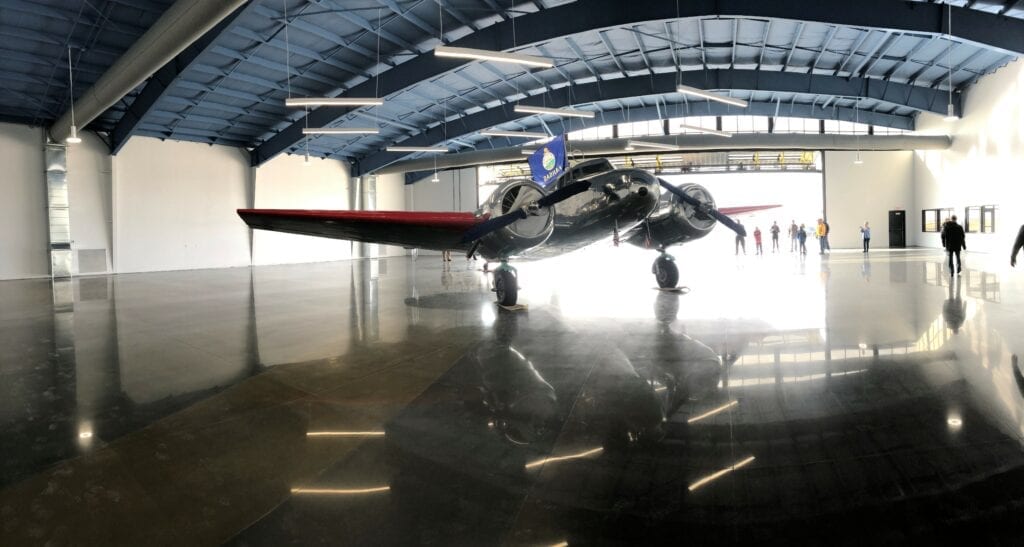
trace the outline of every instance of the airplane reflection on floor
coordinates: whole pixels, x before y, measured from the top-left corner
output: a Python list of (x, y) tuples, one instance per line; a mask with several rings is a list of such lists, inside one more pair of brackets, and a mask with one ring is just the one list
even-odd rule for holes
[[(461, 263), (443, 276), (438, 260), (390, 259), (374, 272), (372, 261), (77, 280), (73, 324), (52, 301), (49, 285), (33, 281), (0, 284), (0, 362), (11, 381), (0, 384), (4, 527), (0, 544), (30, 544), (33, 529), (57, 543), (108, 543), (95, 530), (160, 531), (181, 544), (313, 544), (340, 537), (360, 544), (522, 544), (690, 541), (713, 544), (737, 535), (754, 542), (824, 543), (837, 537), (885, 543), (909, 538), (940, 541), (945, 531), (981, 528), (1014, 544), (1020, 484), (1024, 484), (1024, 376), (1019, 367), (1024, 279), (985, 267), (977, 254), (957, 287), (941, 274), (941, 252), (910, 251), (872, 255), (873, 274), (866, 280), (862, 255), (809, 258), (802, 266), (788, 256), (738, 259), (714, 266), (681, 263), (690, 295), (668, 295), (634, 283), (631, 261), (594, 255), (593, 263), (614, 262), (609, 278), (574, 267), (531, 278), (523, 293), (529, 312), (509, 314), (491, 305), (485, 276)], [(96, 498), (103, 509), (85, 513), (77, 503), (93, 484), (119, 491), (119, 502)], [(121, 543), (142, 544), (146, 538), (121, 536)], [(74, 336), (56, 336), (62, 321)], [(945, 314), (949, 301), (963, 316)]]

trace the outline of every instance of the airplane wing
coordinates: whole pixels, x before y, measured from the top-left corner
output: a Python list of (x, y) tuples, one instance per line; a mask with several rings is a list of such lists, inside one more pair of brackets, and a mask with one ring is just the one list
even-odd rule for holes
[(237, 213), (251, 228), (288, 233), (437, 250), (468, 250), (472, 244), (460, 242), (466, 231), (488, 219), (468, 212), (349, 211), (322, 210), (239, 209)]
[(768, 209), (781, 207), (781, 205), (759, 205), (755, 206), (748, 206), (726, 207), (717, 208), (719, 212), (727, 216), (730, 216), (747, 213), (755, 211)]

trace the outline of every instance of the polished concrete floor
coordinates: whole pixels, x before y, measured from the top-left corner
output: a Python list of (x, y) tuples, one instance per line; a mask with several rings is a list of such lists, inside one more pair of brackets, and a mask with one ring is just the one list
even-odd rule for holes
[(1011, 270), (1002, 256), (967, 255), (963, 276), (950, 278), (936, 250), (837, 252), (830, 256), (694, 257), (676, 252), (687, 292), (654, 291), (650, 254), (634, 249), (598, 249), (520, 267), (524, 312), (495, 308), (485, 275), (460, 257), (446, 267), (435, 256), (320, 264), (83, 278), (52, 286), (48, 280), (0, 281), (0, 545), (342, 545), (839, 544), (932, 542), (1021, 545), (1024, 510), (1024, 379), (1015, 357), (1024, 350), (1024, 271)]

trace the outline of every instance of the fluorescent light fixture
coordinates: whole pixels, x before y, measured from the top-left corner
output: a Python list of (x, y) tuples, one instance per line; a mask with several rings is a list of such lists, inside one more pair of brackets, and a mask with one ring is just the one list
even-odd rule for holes
[(726, 404), (711, 410), (700, 415), (692, 418), (688, 419), (687, 423), (694, 423), (722, 412), (734, 406), (738, 405), (738, 401), (734, 400)]
[(82, 142), (82, 140), (77, 134), (77, 128), (74, 124), (70, 126), (70, 131), (69, 135), (65, 139), (66, 144), (77, 144)]
[(677, 85), (677, 92), (694, 96), (743, 108), (746, 108), (749, 104), (745, 101), (712, 93), (696, 88), (679, 84), (681, 85)]
[(381, 487), (360, 488), (352, 489), (318, 488), (292, 488), (290, 493), (295, 494), (333, 495), (349, 495), (368, 494), (386, 492), (390, 490), (390, 486), (383, 486)]
[(518, 113), (543, 114), (547, 114), (559, 116), (587, 118), (595, 118), (595, 112), (565, 108), (550, 108), (522, 105), (516, 105), (513, 110)]
[(670, 144), (665, 144), (654, 142), (650, 142), (633, 140), (629, 140), (627, 143), (627, 149), (634, 147), (649, 148), (663, 150), (671, 150), (673, 151), (678, 149), (678, 147)]
[(677, 127), (684, 129), (718, 136), (725, 137), (730, 137), (733, 135), (727, 132), (691, 125), (681, 124)]
[(518, 137), (525, 138), (544, 139), (550, 137), (545, 133), (539, 132), (517, 131), (493, 130), (485, 130), (478, 133), (483, 136), (496, 137), (509, 137), (514, 138)]
[(430, 180), (430, 182), (435, 183), (439, 183), (440, 181), (439, 177), (437, 172), (434, 172), (433, 176)]
[(521, 154), (526, 155), (531, 155), (537, 150), (533, 149), (521, 149)]
[(376, 437), (385, 435), (385, 431), (307, 431), (307, 437)]
[(553, 68), (554, 62), (546, 58), (535, 56), (516, 53), (497, 52), (489, 50), (455, 47), (440, 45), (434, 49), (435, 55), (441, 57), (482, 60), (511, 63), (544, 68)]
[(631, 142), (627, 142), (627, 144), (624, 148), (625, 151), (634, 151), (635, 149), (632, 143)]
[(599, 447), (579, 453), (563, 456), (544, 458), (524, 465), (527, 469), (551, 463), (575, 459), (585, 458), (585, 457), (599, 453), (603, 451), (603, 447)]
[(350, 135), (373, 134), (378, 134), (380, 129), (368, 127), (339, 127), (337, 128), (303, 128), (302, 134), (307, 135), (323, 134), (328, 135)]
[(954, 105), (951, 103), (947, 103), (947, 113), (943, 120), (949, 122), (956, 121), (960, 118), (956, 115)]
[(702, 478), (690, 485), (687, 489), (691, 492), (733, 471), (745, 466), (755, 460), (755, 456), (750, 456), (734, 465), (718, 471)]
[(392, 152), (415, 152), (438, 153), (445, 153), (449, 151), (447, 147), (428, 147), (406, 146), (388, 146), (385, 151)]
[(308, 107), (331, 106), (340, 106), (344, 107), (351, 106), (378, 106), (383, 104), (383, 99), (375, 98), (287, 98), (285, 102), (286, 107)]

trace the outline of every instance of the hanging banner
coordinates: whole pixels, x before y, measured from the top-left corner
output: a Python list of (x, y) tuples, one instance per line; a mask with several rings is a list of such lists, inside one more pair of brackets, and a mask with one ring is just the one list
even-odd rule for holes
[(566, 169), (566, 152), (564, 135), (555, 138), (538, 148), (534, 153), (530, 155), (528, 161), (531, 171), (532, 179), (542, 186), (546, 187), (564, 173)]

